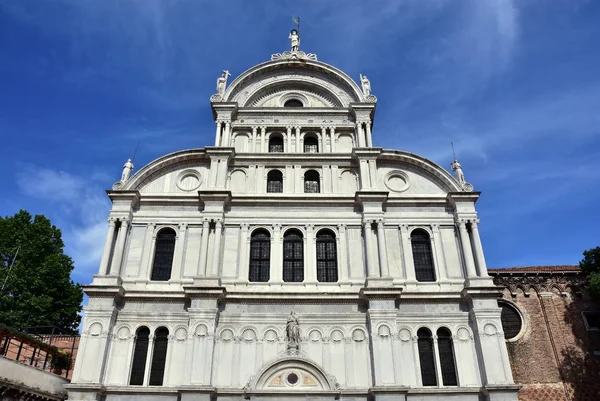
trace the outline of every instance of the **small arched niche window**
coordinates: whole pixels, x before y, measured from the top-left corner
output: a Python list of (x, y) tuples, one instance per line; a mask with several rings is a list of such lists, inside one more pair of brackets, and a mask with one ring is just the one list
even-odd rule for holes
[(306, 136), (304, 139), (304, 153), (317, 153), (319, 152), (318, 145), (318, 139), (313, 135), (309, 135), (311, 136)]
[(307, 170), (304, 175), (304, 193), (320, 193), (320, 177), (318, 172), (314, 170)]
[(507, 302), (502, 301), (498, 301), (498, 304), (501, 309), (501, 322), (504, 334), (506, 340), (511, 340), (516, 338), (520, 333), (522, 329), (522, 320), (521, 315), (517, 309), (512, 305)]
[(436, 280), (430, 238), (428, 233), (425, 230), (417, 229), (411, 232), (411, 244), (415, 269), (416, 280), (422, 282), (432, 282)]
[(303, 259), (304, 255), (303, 248), (303, 236), (301, 232), (294, 229), (286, 231), (284, 235), (283, 248), (284, 252), (283, 259), (283, 278), (284, 282), (302, 282), (304, 279), (304, 270)]
[(437, 386), (437, 380), (436, 376), (434, 354), (433, 341), (431, 333), (427, 328), (422, 328), (417, 331), (418, 343), (418, 348), (421, 371), (422, 385), (425, 386)]
[(270, 244), (271, 240), (269, 232), (263, 229), (257, 229), (251, 234), (250, 255), (249, 280), (251, 282), (268, 282), (270, 278)]
[(300, 100), (296, 99), (289, 99), (284, 103), (284, 107), (289, 108), (301, 108), (303, 107), (303, 103)]
[(159, 231), (156, 238), (153, 265), (152, 269), (151, 280), (158, 281), (167, 281), (171, 278), (171, 274), (173, 261), (176, 238), (176, 234), (174, 230), (170, 228), (164, 228)]
[(455, 363), (453, 345), (451, 333), (447, 328), (441, 328), (437, 330), (439, 356), (442, 378), (443, 386), (457, 386), (457, 381), (456, 368)]
[(154, 386), (163, 386), (163, 381), (166, 363), (169, 330), (164, 327), (160, 327), (155, 331), (154, 346), (151, 365), (149, 385)]
[(150, 330), (146, 327), (140, 327), (136, 332), (132, 365), (130, 379), (129, 385), (143, 385), (145, 373), (145, 369), (148, 351)]
[(270, 136), (269, 141), (269, 152), (272, 153), (280, 153), (284, 152), (284, 144), (283, 137), (279, 134), (274, 134)]
[(330, 229), (322, 229), (317, 233), (316, 242), (317, 264), (317, 280), (320, 282), (338, 282), (337, 256), (336, 236)]
[(283, 175), (281, 171), (277, 170), (271, 170), (267, 175), (267, 193), (283, 193)]

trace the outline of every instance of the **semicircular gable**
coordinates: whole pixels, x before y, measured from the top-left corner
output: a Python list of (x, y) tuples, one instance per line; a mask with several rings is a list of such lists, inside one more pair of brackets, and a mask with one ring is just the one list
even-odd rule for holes
[(203, 161), (207, 160), (204, 149), (187, 149), (189, 150), (180, 151), (168, 154), (149, 163), (136, 172), (119, 190), (141, 190), (159, 177), (169, 172), (173, 171), (179, 167), (185, 171), (190, 166)]
[(262, 88), (276, 84), (299, 82), (320, 88), (329, 94), (341, 104), (345, 106), (352, 102), (364, 101), (364, 95), (356, 83), (347, 74), (332, 66), (318, 61), (308, 60), (277, 60), (260, 64), (244, 72), (234, 80), (225, 92), (222, 102), (236, 102), (240, 105), (250, 105), (249, 98), (255, 99)]
[(283, 82), (278, 82), (257, 88), (253, 93), (249, 93), (248, 98), (241, 107), (279, 107), (283, 106), (280, 101), (282, 97), (296, 93), (307, 99), (309, 104), (304, 107), (342, 107), (344, 100), (331, 91), (317, 84), (312, 84), (299, 80), (290, 80)]

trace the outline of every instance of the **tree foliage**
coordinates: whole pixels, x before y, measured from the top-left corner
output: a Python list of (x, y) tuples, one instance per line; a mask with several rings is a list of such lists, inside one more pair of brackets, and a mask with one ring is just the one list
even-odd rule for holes
[[(13, 216), (0, 217), (0, 287), (0, 319), (0, 323), (21, 330), (28, 326), (54, 326), (75, 333), (79, 324), (83, 293), (80, 285), (73, 282), (70, 277), (74, 267), (72, 259), (64, 253), (64, 244), (61, 237), (61, 231), (42, 215), (31, 216), (27, 211), (21, 210)], [(10, 268), (14, 257), (14, 265)]]
[(587, 277), (588, 281), (588, 289), (590, 293), (595, 299), (600, 300), (600, 246), (595, 248), (590, 249), (583, 252), (584, 258), (580, 261), (579, 265), (581, 269)]

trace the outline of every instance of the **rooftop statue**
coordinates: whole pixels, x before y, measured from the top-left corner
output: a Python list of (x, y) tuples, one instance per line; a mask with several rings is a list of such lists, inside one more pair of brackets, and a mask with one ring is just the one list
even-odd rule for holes
[(292, 52), (296, 52), (299, 50), (300, 38), (300, 37), (297, 30), (296, 29), (292, 29), (289, 35), (289, 39), (291, 40), (291, 48)]
[(462, 187), (465, 182), (466, 182), (465, 179), (463, 171), (461, 166), (457, 159), (456, 158), (452, 164), (451, 162), (451, 167), (455, 174), (457, 180)]
[(223, 73), (218, 77), (217, 82), (217, 94), (222, 95), (224, 94), (226, 88), (227, 82), (228, 77), (232, 74), (227, 70), (223, 70)]
[(126, 163), (124, 164), (122, 173), (121, 180), (120, 180), (122, 183), (127, 181), (129, 179), (131, 172), (132, 171), (134, 167), (133, 163), (131, 159), (128, 159)]
[(365, 96), (369, 96), (371, 93), (371, 85), (369, 80), (367, 77), (360, 74), (360, 79), (363, 93)]

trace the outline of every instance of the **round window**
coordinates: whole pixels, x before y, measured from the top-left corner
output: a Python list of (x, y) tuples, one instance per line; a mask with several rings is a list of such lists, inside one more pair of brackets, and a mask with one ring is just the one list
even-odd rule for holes
[(520, 313), (513, 305), (506, 302), (499, 301), (498, 303), (500, 308), (502, 309), (501, 314), (501, 321), (504, 333), (505, 339), (507, 340), (511, 340), (517, 337), (521, 331), (523, 326), (522, 318)]
[(295, 373), (291, 373), (287, 376), (287, 380), (289, 384), (294, 385), (297, 383), (298, 383), (299, 379), (298, 375)]

